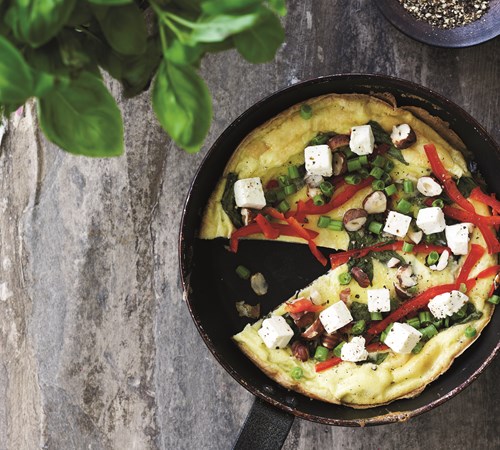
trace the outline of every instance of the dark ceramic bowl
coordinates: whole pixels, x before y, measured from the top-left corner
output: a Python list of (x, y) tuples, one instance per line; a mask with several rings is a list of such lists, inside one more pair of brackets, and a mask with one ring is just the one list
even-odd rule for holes
[[(327, 270), (319, 264), (313, 263), (307, 246), (259, 241), (242, 241), (237, 255), (228, 252), (225, 248), (227, 241), (223, 239), (204, 241), (197, 239), (202, 212), (232, 153), (249, 132), (292, 105), (311, 98), (330, 93), (366, 93), (389, 92), (395, 96), (399, 105), (419, 106), (448, 122), (472, 151), (483, 175), (491, 190), (500, 195), (500, 178), (497, 171), (500, 166), (500, 149), (479, 123), (459, 107), (437, 93), (408, 81), (384, 76), (354, 74), (329, 76), (300, 83), (280, 91), (257, 103), (235, 120), (216, 141), (202, 163), (191, 186), (183, 213), (179, 245), (182, 283), (188, 308), (204, 341), (219, 363), (245, 388), (264, 402), (257, 402), (260, 417), (265, 424), (284, 423), (281, 430), (283, 439), (294, 416), (326, 424), (346, 426), (372, 425), (403, 421), (436, 407), (460, 392), (479, 376), (499, 351), (500, 329), (500, 314), (496, 313), (473, 347), (457, 359), (449, 370), (430, 385), (416, 398), (399, 400), (385, 406), (359, 410), (314, 400), (286, 389), (271, 380), (246, 358), (231, 340), (231, 336), (241, 330), (248, 321), (239, 317), (233, 304), (243, 298), (252, 305), (260, 301), (264, 315), (297, 289), (306, 285)], [(234, 273), (238, 263), (265, 274), (270, 286), (269, 294), (258, 299), (247, 284)], [(255, 445), (259, 428), (254, 420), (255, 414), (247, 424), (254, 426), (250, 434)], [(263, 408), (267, 403), (277, 408)], [(278, 431), (266, 435), (279, 436)], [(306, 260), (308, 264), (296, 264)]]
[(500, 0), (490, 0), (489, 5), (489, 10), (478, 20), (469, 24), (451, 29), (444, 29), (431, 26), (428, 22), (421, 20), (417, 20), (413, 15), (406, 11), (398, 0), (377, 0), (375, 3), (388, 21), (403, 33), (414, 39), (427, 44), (440, 47), (455, 48), (467, 47), (479, 44), (492, 39), (500, 35)]

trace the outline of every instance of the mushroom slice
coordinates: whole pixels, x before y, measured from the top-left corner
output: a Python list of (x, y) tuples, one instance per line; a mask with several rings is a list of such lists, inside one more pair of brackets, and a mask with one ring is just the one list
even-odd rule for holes
[(336, 176), (341, 175), (347, 172), (347, 159), (345, 155), (341, 152), (334, 152), (332, 158), (332, 163), (333, 175)]
[(361, 268), (357, 267), (353, 267), (351, 270), (351, 273), (354, 278), (358, 283), (360, 287), (364, 288), (369, 287), (371, 283), (369, 278), (368, 276)]
[(391, 139), (395, 147), (399, 149), (405, 149), (413, 145), (416, 141), (416, 135), (412, 128), (407, 124), (400, 124), (393, 127), (391, 135)]
[(324, 332), (324, 328), (319, 318), (318, 318), (300, 335), (305, 339), (311, 340), (314, 339)]
[(395, 290), (396, 294), (399, 299), (404, 300), (411, 298), (412, 296), (406, 289), (402, 287), (399, 283), (395, 282), (394, 285)]
[(441, 271), (445, 269), (447, 267), (449, 258), (449, 252), (446, 250), (444, 250), (436, 264), (430, 266), (431, 269), (437, 271)]
[(327, 143), (330, 148), (332, 151), (336, 149), (341, 147), (348, 146), (350, 141), (350, 135), (340, 134), (329, 139)]
[(399, 267), (396, 273), (396, 275), (399, 285), (403, 288), (407, 288), (415, 286), (417, 283), (414, 276), (412, 267), (408, 264), (404, 264)]
[(386, 211), (387, 207), (387, 198), (384, 192), (380, 191), (375, 191), (366, 196), (363, 202), (363, 207), (365, 211), (369, 214), (373, 214), (382, 213)]
[(343, 218), (343, 222), (345, 227), (347, 231), (357, 231), (363, 227), (367, 220), (368, 212), (361, 208), (355, 208), (350, 210), (346, 211)]

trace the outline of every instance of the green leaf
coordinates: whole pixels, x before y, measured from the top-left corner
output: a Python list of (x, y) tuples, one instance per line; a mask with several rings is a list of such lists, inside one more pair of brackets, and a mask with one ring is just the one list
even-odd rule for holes
[(353, 267), (357, 267), (361, 269), (368, 277), (371, 283), (373, 281), (374, 271), (373, 266), (373, 262), (371, 256), (367, 255), (367, 256), (360, 258), (351, 258), (348, 262), (347, 266), (349, 271), (350, 272)]
[(395, 147), (396, 146), (391, 146), (387, 152), (387, 154), (397, 160), (406, 165), (409, 165), (409, 163), (405, 160), (401, 150)]
[(98, 18), (101, 30), (111, 47), (117, 52), (123, 55), (137, 55), (142, 54), (146, 50), (147, 38), (147, 31), (143, 13), (134, 2), (133, 4), (108, 8), (103, 15), (99, 14)]
[(274, 14), (268, 12), (258, 24), (250, 29), (234, 36), (234, 43), (239, 53), (248, 61), (252, 63), (263, 63), (273, 59), (277, 50), (284, 40), (285, 33), (280, 21)]
[(62, 63), (66, 66), (79, 69), (84, 67), (91, 62), (90, 56), (86, 53), (82, 39), (83, 38), (82, 33), (66, 28), (59, 33), (57, 39)]
[(354, 319), (355, 320), (357, 321), (361, 320), (370, 321), (371, 319), (370, 313), (369, 313), (367, 304), (364, 304), (359, 302), (353, 301), (350, 306), (350, 311)]
[(68, 86), (58, 86), (50, 95), (38, 100), (38, 113), (41, 127), (47, 138), (63, 149), (71, 153), (97, 157), (117, 156), (123, 153), (123, 125), (120, 112), (113, 98), (100, 79), (89, 73), (84, 72)]
[(202, 12), (213, 15), (235, 12), (241, 11), (250, 8), (261, 5), (264, 0), (206, 0), (201, 3)]
[(181, 65), (185, 64), (190, 65), (197, 65), (201, 59), (204, 53), (205, 49), (203, 44), (191, 45), (193, 46), (182, 44), (178, 39), (174, 39), (166, 50), (165, 53), (165, 57), (169, 60), (176, 64)]
[(34, 83), (33, 77), (30, 68), (19, 51), (4, 37), (0, 36), (0, 103), (4, 104), (15, 103), (24, 103), (27, 99), (33, 95)]
[(190, 37), (195, 42), (217, 42), (225, 40), (227, 37), (247, 30), (254, 26), (260, 19), (260, 14), (257, 12), (241, 15), (221, 15), (204, 17), (197, 22), (192, 24), (193, 31)]
[(475, 182), (473, 178), (465, 176), (464, 176), (459, 179), (457, 183), (457, 187), (462, 195), (467, 198), (470, 196), (472, 190), (478, 186), (476, 182)]
[(75, 0), (13, 0), (12, 5), (7, 12), (5, 21), (11, 28), (15, 36), (19, 41), (27, 43), (33, 47), (38, 47), (44, 44), (57, 35), (70, 16), (75, 5)]
[(199, 150), (210, 127), (212, 116), (212, 110), (210, 94), (205, 83), (191, 66), (177, 66), (163, 59), (160, 65), (155, 81), (152, 96), (153, 108), (160, 123), (177, 144), (189, 152), (195, 152)]
[(395, 258), (399, 260), (402, 264), (406, 264), (406, 262), (404, 258), (395, 251), (391, 250), (385, 250), (387, 251), (377, 252), (370, 252), (369, 255), (378, 260), (382, 262), (388, 262), (391, 258)]
[(122, 5), (132, 3), (133, 0), (88, 0), (89, 3), (91, 3), (99, 5), (109, 5), (107, 6)]
[(286, 15), (287, 11), (286, 5), (286, 1), (284, 0), (269, 0), (269, 6), (270, 6), (272, 10), (276, 11), (279, 15), (284, 16)]
[(234, 184), (238, 179), (238, 175), (234, 173), (228, 173), (226, 177), (226, 181), (225, 185), (224, 192), (221, 199), (221, 205), (224, 211), (228, 216), (232, 223), (237, 229), (243, 226), (242, 217), (236, 206), (234, 190)]

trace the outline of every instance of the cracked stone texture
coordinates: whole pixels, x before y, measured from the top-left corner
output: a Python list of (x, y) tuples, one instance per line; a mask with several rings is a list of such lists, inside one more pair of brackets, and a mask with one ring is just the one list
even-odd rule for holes
[[(483, 124), (498, 142), (499, 134), (500, 43), (498, 39), (477, 47), (458, 50), (437, 49), (418, 43), (399, 33), (382, 18), (372, 1), (305, 0), (291, 3), (285, 22), (288, 37), (273, 63), (258, 66), (250, 65), (233, 52), (208, 57), (201, 66), (214, 98), (214, 121), (204, 149), (197, 156), (180, 152), (160, 129), (150, 108), (148, 92), (125, 102), (116, 83), (110, 84), (125, 117), (126, 155), (108, 160), (82, 158), (64, 153), (46, 141), (38, 130), (32, 104), (10, 119), (0, 152), (0, 449), (225, 449), (231, 446), (252, 403), (252, 396), (223, 371), (203, 344), (182, 300), (177, 263), (177, 235), (181, 210), (189, 183), (208, 148), (227, 125), (257, 100), (296, 81), (333, 73), (370, 72), (399, 76), (430, 87), (462, 106)], [(366, 429), (334, 428), (296, 419), (284, 449), (456, 448), (498, 448), (499, 387), (497, 382), (500, 366), (497, 359), (470, 388), (438, 409), (405, 423)]]

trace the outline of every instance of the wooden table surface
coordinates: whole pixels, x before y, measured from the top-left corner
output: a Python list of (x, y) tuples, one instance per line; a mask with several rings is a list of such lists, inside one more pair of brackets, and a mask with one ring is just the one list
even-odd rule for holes
[[(254, 399), (217, 364), (202, 342), (182, 300), (177, 255), (177, 236), (183, 202), (190, 182), (207, 149), (230, 122), (260, 98), (298, 81), (327, 74), (352, 72), (389, 74), (414, 81), (441, 93), (467, 110), (499, 141), (500, 39), (472, 48), (456, 50), (433, 48), (411, 40), (387, 23), (372, 1), (303, 0), (291, 2), (285, 22), (287, 37), (274, 62), (258, 66), (247, 64), (234, 51), (206, 58), (201, 69), (214, 96), (214, 121), (204, 149), (198, 155), (188, 155), (175, 147), (156, 123), (146, 93), (132, 100), (123, 101), (118, 84), (111, 84), (125, 117), (126, 156), (109, 160), (90, 160), (66, 154), (46, 142), (37, 129), (32, 106), (11, 120), (0, 151), (0, 381), (0, 449), (230, 449)], [(495, 361), (468, 390), (433, 411), (405, 423), (364, 429), (332, 427), (296, 420), (284, 449), (369, 449), (392, 448), (431, 449), (444, 448), (467, 449), (499, 448), (499, 360)]]

